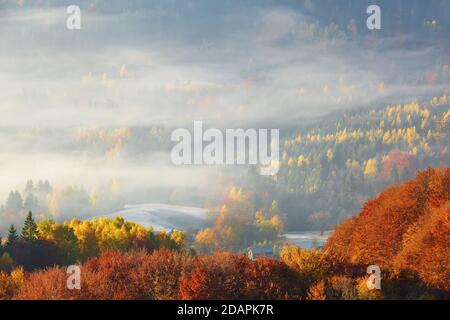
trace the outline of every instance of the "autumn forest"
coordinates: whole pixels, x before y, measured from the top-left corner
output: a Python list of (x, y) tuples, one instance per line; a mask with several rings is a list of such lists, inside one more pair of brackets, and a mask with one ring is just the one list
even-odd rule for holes
[[(428, 169), (419, 173), (414, 179), (387, 189), (366, 203), (360, 213), (338, 225), (324, 248), (310, 250), (288, 245), (281, 249), (279, 259), (267, 258), (249, 259), (245, 255), (217, 250), (210, 254), (198, 254), (192, 249), (187, 249), (183, 232), (156, 232), (120, 218), (85, 221), (74, 220), (61, 224), (46, 219), (36, 224), (30, 211), (20, 235), (12, 225), (3, 247), (0, 262), (0, 290), (2, 299), (400, 299), (447, 298), (450, 283), (448, 257), (450, 253), (449, 232), (450, 168), (444, 169)], [(67, 289), (64, 265), (80, 262), (83, 274), (81, 291)], [(384, 274), (382, 290), (367, 290), (365, 269), (368, 264), (379, 264)]]
[(450, 2), (439, 0), (228, 0), (224, 1), (110, 0), (44, 1), (0, 0), (0, 301), (6, 304), (19, 300), (145, 300), (146, 305), (217, 303), (211, 300), (272, 300), (266, 303), (320, 305), (311, 300), (359, 300), (357, 304), (390, 303), (385, 300), (450, 300)]

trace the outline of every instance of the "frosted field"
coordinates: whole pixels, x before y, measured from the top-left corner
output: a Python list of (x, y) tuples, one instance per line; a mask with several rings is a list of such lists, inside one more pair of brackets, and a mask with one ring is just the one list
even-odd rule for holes
[(123, 217), (125, 220), (134, 222), (142, 225), (146, 227), (153, 227), (154, 230), (170, 230), (172, 229), (185, 230), (189, 228), (200, 228), (205, 224), (207, 209), (203, 208), (180, 206), (156, 203), (147, 204), (127, 205), (121, 210), (110, 214), (98, 216), (112, 218), (119, 216)]
[(331, 231), (325, 231), (322, 236), (319, 231), (306, 231), (304, 232), (291, 232), (283, 234), (282, 238), (284, 243), (290, 243), (296, 245), (300, 247), (309, 249), (316, 248), (324, 246), (327, 240), (331, 233)]

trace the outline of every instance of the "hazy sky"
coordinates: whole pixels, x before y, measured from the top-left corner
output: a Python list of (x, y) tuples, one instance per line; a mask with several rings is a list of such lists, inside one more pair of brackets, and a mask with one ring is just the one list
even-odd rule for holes
[[(120, 163), (102, 164), (102, 170), (96, 170), (102, 159), (89, 158), (71, 150), (72, 136), (66, 132), (58, 135), (58, 130), (82, 127), (104, 127), (158, 125), (191, 127), (193, 120), (202, 120), (212, 125), (280, 127), (335, 110), (369, 106), (418, 98), (441, 93), (449, 88), (449, 19), (450, 5), (439, 1), (374, 1), (382, 6), (382, 31), (369, 32), (365, 26), (367, 1), (354, 1), (352, 6), (347, 1), (308, 1), (96, 1), (0, 1), (0, 174), (1, 180), (0, 193), (23, 184), (30, 177), (79, 182), (85, 177), (93, 179), (114, 174), (122, 177), (155, 179), (160, 172), (159, 161), (140, 167), (123, 158)], [(81, 30), (70, 31), (66, 27), (66, 5), (78, 4), (82, 10)], [(193, 181), (180, 173), (158, 175), (161, 182), (187, 185)], [(43, 130), (52, 129), (54, 134), (35, 135), (26, 131), (30, 129)]]

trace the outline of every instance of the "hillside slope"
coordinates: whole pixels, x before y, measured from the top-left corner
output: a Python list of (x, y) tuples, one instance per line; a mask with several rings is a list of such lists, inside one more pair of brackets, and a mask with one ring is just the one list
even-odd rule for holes
[(450, 167), (443, 169), (428, 169), (419, 173), (414, 179), (402, 184), (392, 186), (381, 193), (375, 198), (367, 202), (359, 215), (348, 219), (338, 226), (327, 242), (326, 249), (334, 262), (345, 265), (370, 265), (375, 264), (396, 274), (405, 273), (415, 275), (428, 286), (446, 291), (450, 286)]

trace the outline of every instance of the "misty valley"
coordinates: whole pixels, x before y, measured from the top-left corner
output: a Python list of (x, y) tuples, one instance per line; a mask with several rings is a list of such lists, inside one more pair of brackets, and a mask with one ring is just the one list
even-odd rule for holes
[[(267, 315), (285, 319), (278, 300), (295, 300), (307, 308), (311, 300), (448, 300), (450, 296), (450, 45), (450, 2), (438, 0), (378, 0), (374, 4), (359, 0), (260, 0), (195, 1), (169, 0), (80, 0), (69, 4), (59, 1), (0, 0), (0, 300), (181, 300), (157, 306), (172, 308), (172, 315), (206, 317)], [(218, 309), (204, 300), (231, 300)], [(238, 300), (271, 300), (270, 304), (232, 302)]]

